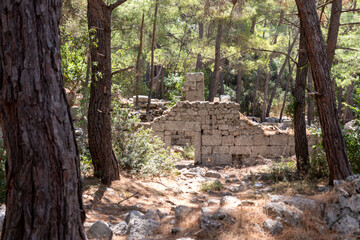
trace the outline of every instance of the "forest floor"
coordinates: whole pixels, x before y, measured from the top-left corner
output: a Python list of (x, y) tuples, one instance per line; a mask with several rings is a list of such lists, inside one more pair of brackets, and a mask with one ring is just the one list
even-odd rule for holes
[[(120, 180), (113, 182), (109, 188), (100, 184), (99, 180), (94, 178), (85, 178), (83, 198), (87, 216), (85, 224), (86, 230), (96, 221), (101, 220), (114, 225), (124, 220), (127, 213), (133, 209), (144, 213), (148, 210), (159, 210), (163, 217), (159, 220), (160, 226), (152, 237), (156, 239), (178, 239), (182, 237), (193, 239), (223, 240), (240, 239), (337, 239), (336, 235), (327, 229), (325, 223), (319, 223), (324, 226), (319, 233), (318, 222), (315, 228), (313, 222), (306, 221), (308, 213), (304, 212), (304, 220), (300, 227), (295, 227), (284, 226), (284, 230), (281, 234), (273, 236), (262, 230), (261, 226), (268, 217), (263, 209), (264, 204), (268, 202), (270, 194), (288, 195), (292, 196), (298, 194), (312, 198), (322, 198), (329, 190), (326, 186), (305, 181), (283, 181), (275, 184), (270, 174), (273, 160), (263, 159), (258, 165), (240, 168), (226, 167), (217, 167), (211, 168), (192, 165), (193, 161), (182, 161), (177, 164), (178, 171), (176, 176), (151, 178), (135, 178), (123, 173)], [(201, 230), (199, 217), (203, 208), (211, 206), (217, 208), (221, 208), (220, 202), (225, 196), (232, 196), (242, 201), (242, 205), (231, 209), (230, 213), (236, 223), (226, 224), (215, 231), (205, 233)], [(175, 219), (174, 212), (175, 207), (181, 205), (191, 207), (192, 212), (181, 219)], [(219, 180), (224, 187), (219, 191), (204, 191), (204, 182), (212, 181)], [(118, 236), (114, 235), (113, 240), (125, 240), (128, 236)]]

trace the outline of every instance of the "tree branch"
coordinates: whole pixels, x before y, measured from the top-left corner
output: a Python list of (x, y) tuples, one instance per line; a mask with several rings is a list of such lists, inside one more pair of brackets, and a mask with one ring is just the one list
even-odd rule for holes
[(113, 75), (121, 73), (129, 70), (135, 68), (132, 66), (129, 67), (124, 69), (121, 69), (111, 73), (111, 76), (113, 76)]
[(251, 48), (251, 50), (258, 51), (268, 52), (272, 53), (276, 53), (281, 54), (288, 57), (291, 61), (297, 65), (298, 64), (296, 60), (295, 62), (295, 58), (294, 60), (289, 54), (282, 52), (278, 51), (274, 51), (270, 50), (262, 49)]
[(346, 50), (355, 51), (360, 51), (360, 49), (349, 48), (337, 46), (336, 49)]
[(119, 6), (127, 1), (128, 0), (117, 0), (116, 2), (110, 5), (109, 4), (110, 11), (112, 11)]
[(352, 23), (348, 23), (340, 24), (340, 26), (354, 25), (360, 25), (360, 22), (354, 22)]
[(346, 9), (348, 10), (344, 10), (341, 12), (360, 12), (360, 9)]

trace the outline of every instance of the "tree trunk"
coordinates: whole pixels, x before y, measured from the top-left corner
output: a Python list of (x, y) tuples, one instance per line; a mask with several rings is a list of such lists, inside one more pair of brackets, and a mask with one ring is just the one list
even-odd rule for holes
[(88, 0), (88, 23), (89, 33), (91, 41), (90, 45), (91, 63), (91, 83), (90, 98), (88, 116), (88, 131), (89, 147), (94, 167), (95, 176), (100, 177), (103, 184), (110, 185), (111, 181), (119, 179), (119, 170), (117, 161), (112, 151), (111, 122), (111, 118), (110, 114), (111, 108), (111, 77), (112, 73), (111, 68), (111, 15), (112, 9), (102, 1), (94, 0)]
[(252, 20), (251, 24), (250, 33), (253, 34), (255, 33), (255, 29), (257, 17), (256, 16), (252, 17), (251, 21)]
[[(310, 126), (312, 123), (314, 116), (313, 117), (314, 109), (314, 105), (313, 96), (312, 96), (308, 94), (308, 108), (307, 117), (308, 123), (306, 123)], [(312, 77), (311, 68), (308, 68), (308, 89), (311, 93), (313, 90)]]
[(286, 85), (284, 96), (284, 98), (280, 114), (279, 118), (279, 122), (283, 121), (282, 120), (283, 113), (285, 106), (286, 102), (287, 94), (289, 90), (290, 84), (292, 78), (292, 74), (295, 64), (296, 63), (294, 63), (291, 68), (289, 72), (289, 74)]
[(218, 24), (218, 28), (216, 40), (215, 51), (215, 59), (214, 74), (214, 78), (212, 79), (212, 83), (210, 88), (209, 97), (209, 101), (212, 102), (214, 101), (215, 96), (216, 96), (220, 81), (221, 71), (220, 67), (221, 61), (221, 45), (223, 30), (223, 25), (221, 21), (219, 21)]
[(343, 89), (340, 85), (339, 87), (338, 92), (338, 100), (337, 98), (338, 104), (338, 110), (337, 108), (338, 114), (338, 118), (341, 119), (342, 119), (342, 103)]
[(150, 112), (150, 108), (151, 102), (152, 92), (154, 76), (154, 59), (155, 43), (156, 35), (155, 37), (156, 31), (156, 26), (158, 7), (158, 0), (156, 0), (155, 9), (154, 21), (153, 26), (152, 40), (151, 57), (151, 68), (150, 73), (149, 92), (148, 99), (147, 108), (146, 112), (148, 113)]
[(276, 29), (275, 35), (273, 39), (272, 44), (277, 44), (277, 40), (279, 33), (278, 35), (279, 29), (283, 21), (284, 17), (284, 12), (283, 8), (280, 12), (280, 17), (279, 22)]
[(135, 93), (136, 98), (135, 101), (135, 107), (139, 106), (138, 105), (138, 96), (140, 77), (141, 73), (140, 72), (140, 67), (142, 50), (143, 42), (143, 38), (144, 20), (144, 14), (143, 12), (142, 18), (140, 30), (140, 37), (139, 50), (136, 63), (136, 68)]
[(240, 64), (240, 68), (238, 69), (237, 78), (236, 96), (236, 102), (240, 104), (241, 100), (241, 95), (242, 81), (242, 77), (241, 62)]
[(338, 35), (340, 24), (340, 19), (342, 8), (342, 0), (335, 0), (332, 4), (331, 10), (331, 14), (329, 28), (327, 39), (327, 43), (326, 50), (328, 56), (330, 69), (332, 66), (336, 48), (337, 47), (337, 43)]
[(299, 56), (297, 68), (295, 85), (294, 94), (295, 101), (294, 118), (294, 127), (295, 147), (295, 151), (297, 163), (297, 169), (301, 174), (306, 174), (309, 168), (309, 160), (308, 143), (306, 133), (305, 110), (305, 93), (308, 68), (308, 59), (306, 53), (306, 43), (304, 34), (304, 30), (301, 25), (300, 28)]
[(323, 137), (323, 145), (325, 150), (330, 173), (329, 183), (332, 183), (336, 179), (344, 179), (350, 175), (352, 175), (352, 171), (348, 159), (346, 151), (345, 144), (337, 117), (335, 98), (332, 88), (330, 74), (330, 68), (325, 45), (322, 35), (319, 21), (314, 1), (310, 0), (296, 0), (301, 23), (304, 29), (307, 46), (307, 52), (312, 71), (315, 90), (318, 93), (315, 95)]
[(61, 15), (61, 0), (45, 1), (20, 1), (0, 1), (0, 10), (2, 17), (0, 21), (0, 117), (6, 148), (6, 212), (1, 239), (5, 240), (32, 239), (86, 239), (83, 224), (85, 217), (82, 200), (82, 188), (79, 157), (69, 107), (67, 105), (61, 68), (60, 51), (60, 35), (58, 26)]
[(165, 69), (164, 68), (161, 72), (161, 99), (164, 99), (164, 79), (165, 71), (164, 73)]
[[(198, 53), (196, 65), (196, 69), (197, 71), (201, 70), (202, 66), (203, 66), (202, 57), (200, 53)], [(199, 41), (201, 41), (203, 39), (204, 25), (203, 23), (200, 23), (198, 24), (199, 28)]]
[(256, 80), (254, 90), (252, 105), (252, 116), (254, 117), (255, 115), (256, 105), (257, 91), (259, 83), (260, 77), (260, 72), (261, 72), (259, 68), (257, 71), (257, 73)]
[(266, 107), (268, 95), (269, 83), (271, 75), (271, 67), (273, 59), (273, 54), (274, 56), (273, 52), (270, 56), (269, 64), (269, 68), (268, 72), (266, 76), (264, 90), (264, 97), (262, 106), (262, 110), (261, 121), (264, 122), (265, 122), (266, 118)]
[(289, 47), (285, 60), (280, 70), (276, 80), (275, 84), (271, 93), (270, 99), (269, 99), (267, 108), (266, 112), (266, 116), (269, 117), (270, 112), (273, 100), (275, 96), (279, 83), (288, 61), (289, 61), (289, 57), (296, 42), (298, 37), (299, 32), (297, 32), (292, 43)]

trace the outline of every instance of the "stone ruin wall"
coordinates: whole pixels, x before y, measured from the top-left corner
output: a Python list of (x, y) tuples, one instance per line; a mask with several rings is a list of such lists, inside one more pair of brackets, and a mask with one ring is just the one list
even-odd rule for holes
[(285, 157), (294, 155), (295, 150), (294, 136), (280, 131), (265, 132), (257, 123), (252, 122), (239, 113), (239, 104), (232, 102), (225, 103), (197, 101), (193, 102), (186, 101), (179, 102), (173, 107), (164, 112), (164, 115), (155, 119), (150, 125), (156, 135), (160, 137), (164, 141), (167, 146), (176, 145), (184, 146), (188, 144), (194, 145), (195, 151), (195, 162), (205, 165), (241, 165), (243, 160), (255, 159), (260, 156), (267, 158), (271, 158), (284, 156)]

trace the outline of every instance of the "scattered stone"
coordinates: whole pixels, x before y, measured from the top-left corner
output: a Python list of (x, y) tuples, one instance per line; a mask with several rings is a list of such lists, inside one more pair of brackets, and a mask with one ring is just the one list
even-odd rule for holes
[(131, 211), (127, 214), (125, 218), (125, 222), (130, 225), (131, 224), (132, 224), (134, 220), (138, 219), (142, 219), (146, 216), (143, 213), (135, 210), (133, 210)]
[(255, 183), (254, 186), (254, 187), (258, 189), (263, 187), (263, 184), (259, 183)]
[(208, 206), (219, 206), (220, 204), (220, 200), (218, 199), (209, 199), (207, 202)]
[(266, 219), (268, 220), (264, 221), (263, 226), (264, 230), (270, 232), (270, 234), (275, 235), (276, 235), (280, 234), (283, 230), (283, 224), (282, 226), (281, 222), (270, 219)]
[(113, 233), (111, 229), (109, 228), (108, 224), (101, 221), (97, 221), (91, 226), (88, 232), (88, 236), (100, 240), (111, 240), (113, 235)]
[(255, 202), (248, 200), (242, 200), (241, 202), (240, 200), (240, 205), (243, 206), (255, 206)]
[(147, 237), (153, 235), (155, 231), (160, 225), (159, 223), (151, 219), (134, 219), (130, 225), (129, 223), (129, 229), (128, 231), (129, 235), (127, 239), (128, 240), (138, 240), (147, 239)]
[(360, 231), (359, 225), (359, 221), (348, 215), (346, 215), (339, 220), (339, 221), (334, 224), (333, 229), (339, 233), (346, 234), (347, 234)]
[(232, 192), (236, 193), (240, 191), (240, 187), (238, 186), (231, 186), (233, 187), (229, 187), (229, 190)]
[(213, 178), (217, 178), (218, 179), (222, 178), (222, 175), (219, 173), (215, 171), (209, 171), (205, 173), (205, 177)]
[(175, 218), (179, 220), (184, 218), (193, 210), (190, 207), (182, 205), (178, 206), (174, 209), (175, 213)]
[(279, 217), (287, 224), (291, 226), (295, 226), (299, 224), (301, 221), (303, 214), (303, 212), (295, 207), (291, 207), (293, 208), (291, 210), (289, 206), (288, 208), (283, 202), (272, 202), (265, 204), (263, 208), (270, 216), (275, 216)]
[(119, 236), (123, 236), (127, 234), (128, 230), (128, 224), (124, 221), (121, 222), (115, 225), (111, 228), (114, 234)]
[(181, 228), (177, 227), (171, 229), (171, 234), (176, 235), (176, 234), (181, 232), (183, 230)]
[(154, 210), (148, 209), (150, 210), (147, 210), (144, 217), (147, 219), (151, 219), (156, 221), (160, 221), (160, 220), (162, 217), (162, 215), (160, 211), (158, 210)]
[(237, 206), (241, 203), (237, 197), (229, 196), (225, 196), (220, 199), (220, 205), (222, 206), (226, 205)]

